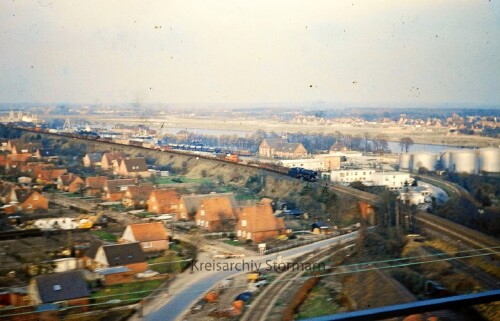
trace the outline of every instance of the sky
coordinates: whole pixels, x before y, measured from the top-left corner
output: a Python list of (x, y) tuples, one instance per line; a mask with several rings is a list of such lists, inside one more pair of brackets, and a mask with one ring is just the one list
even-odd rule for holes
[(286, 1), (236, 0), (219, 1), (117, 0), (2, 0), (0, 6), (0, 103), (62, 103), (115, 104), (135, 102), (177, 104), (295, 104), (323, 102), (330, 105), (379, 106), (428, 106), (462, 104), (500, 107), (500, 0), (403, 1), (367, 0)]

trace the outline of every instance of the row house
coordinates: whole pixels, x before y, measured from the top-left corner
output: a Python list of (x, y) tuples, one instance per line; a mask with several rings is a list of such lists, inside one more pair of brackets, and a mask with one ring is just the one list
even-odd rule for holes
[(79, 192), (83, 190), (85, 186), (85, 183), (83, 179), (76, 175), (71, 173), (60, 175), (57, 181), (57, 189), (63, 191), (69, 192), (70, 193), (74, 193)]
[(168, 250), (169, 246), (169, 240), (167, 231), (163, 223), (159, 222), (154, 222), (152, 223), (147, 223), (131, 224), (127, 226), (120, 241), (127, 243), (132, 243), (139, 242), (143, 251), (147, 253), (148, 252), (159, 252), (163, 251)]
[(122, 200), (122, 204), (126, 207), (131, 207), (131, 208), (139, 206), (145, 206), (150, 195), (155, 189), (154, 184), (141, 184), (136, 186), (128, 186), (123, 196)]
[(233, 207), (230, 201), (227, 197), (216, 197), (212, 198), (207, 198), (203, 199), (195, 215), (195, 223), (200, 227), (211, 232), (220, 231), (229, 231), (233, 229), (236, 222), (238, 211), (238, 209)]
[(147, 208), (148, 212), (158, 214), (164, 214), (177, 213), (179, 201), (179, 196), (174, 189), (161, 189), (152, 191), (147, 202)]
[(134, 186), (136, 182), (134, 179), (118, 179), (114, 180), (107, 180), (103, 188), (103, 197), (102, 195), (103, 200), (115, 202), (116, 201), (121, 201), (123, 197), (129, 186)]

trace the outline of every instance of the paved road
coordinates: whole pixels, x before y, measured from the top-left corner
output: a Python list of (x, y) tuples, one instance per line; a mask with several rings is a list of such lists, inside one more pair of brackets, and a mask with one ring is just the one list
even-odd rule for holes
[[(192, 274), (188, 271), (179, 276), (170, 289), (170, 299), (166, 298), (152, 303), (154, 310), (150, 312), (148, 307), (145, 308), (145, 314), (144, 319), (150, 321), (174, 321), (180, 319), (184, 312), (194, 304), (196, 300), (211, 288), (218, 282), (224, 279), (235, 275), (242, 272), (240, 271), (231, 270), (217, 272), (195, 271)], [(329, 246), (334, 244), (338, 244), (353, 240), (357, 237), (357, 232), (347, 234), (310, 244), (284, 251), (279, 254), (284, 260), (289, 260), (295, 257), (318, 249), (324, 246)], [(263, 268), (267, 267), (265, 262), (274, 261), (278, 254), (274, 253), (264, 256), (247, 257), (243, 260), (246, 262), (252, 261), (256, 264), (261, 263)], [(241, 262), (241, 259), (218, 261), (219, 262)], [(211, 262), (212, 258), (204, 257), (203, 262)]]

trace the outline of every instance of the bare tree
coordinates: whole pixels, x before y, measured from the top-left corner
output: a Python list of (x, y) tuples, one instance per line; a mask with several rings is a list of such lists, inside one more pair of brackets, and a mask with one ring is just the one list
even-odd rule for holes
[(404, 152), (408, 153), (411, 147), (414, 143), (412, 139), (409, 137), (402, 137), (399, 143), (401, 150), (401, 152), (406, 151)]

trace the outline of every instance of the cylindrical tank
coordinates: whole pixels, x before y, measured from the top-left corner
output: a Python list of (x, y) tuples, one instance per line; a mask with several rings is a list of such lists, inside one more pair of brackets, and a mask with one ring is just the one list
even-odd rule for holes
[(479, 171), (484, 172), (496, 173), (500, 172), (500, 148), (489, 147), (491, 148), (485, 148), (479, 149)]
[(430, 171), (435, 171), (436, 169), (437, 158), (437, 154), (426, 152), (418, 152), (412, 154), (411, 169), (413, 171), (417, 171), (421, 168), (425, 168)]
[(403, 153), (401, 153), (399, 159), (399, 165), (400, 169), (410, 169), (411, 154)]
[(451, 152), (450, 165), (450, 170), (455, 172), (462, 173), (477, 173), (477, 156), (474, 150), (469, 150), (465, 149), (463, 150), (459, 150)]
[(444, 169), (448, 169), (450, 168), (451, 154), (452, 151), (444, 151), (441, 155), (440, 159), (441, 163), (441, 168)]

